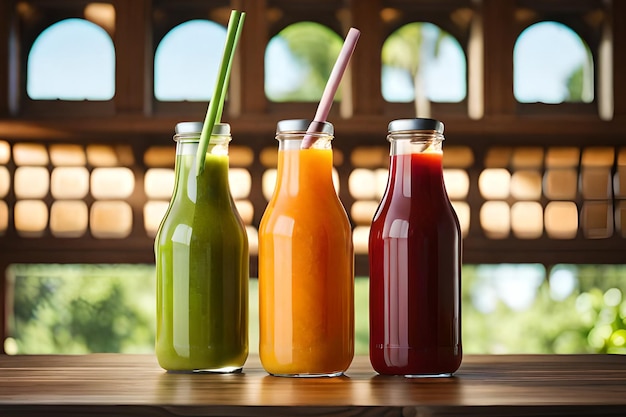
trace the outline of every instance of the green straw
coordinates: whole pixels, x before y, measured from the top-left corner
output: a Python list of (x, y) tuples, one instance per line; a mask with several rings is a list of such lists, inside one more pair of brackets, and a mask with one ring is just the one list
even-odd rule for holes
[(196, 158), (196, 176), (199, 176), (204, 170), (206, 153), (215, 122), (220, 122), (231, 69), (234, 53), (243, 24), (245, 13), (234, 10), (232, 10), (229, 20), (225, 45), (212, 98), (210, 101), (200, 137), (200, 140)]
[(218, 103), (219, 105), (216, 116), (216, 120), (219, 122), (221, 120), (225, 99), (227, 93), (229, 82), (230, 75), (232, 67), (232, 63), (234, 56), (236, 47), (240, 38), (246, 14), (245, 12), (241, 12), (236, 31), (234, 41), (234, 45), (231, 51), (228, 61), (228, 66), (225, 81), (222, 87), (222, 100)]

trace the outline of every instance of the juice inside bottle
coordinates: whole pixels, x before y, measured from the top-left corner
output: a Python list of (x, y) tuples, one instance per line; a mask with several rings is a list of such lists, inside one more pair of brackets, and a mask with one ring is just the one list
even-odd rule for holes
[(353, 252), (351, 230), (346, 213), (335, 191), (332, 181), (332, 151), (328, 137), (325, 144), (320, 140), (310, 149), (299, 149), (303, 135), (301, 131), (293, 137), (281, 139), (279, 134), (278, 171), (276, 188), (261, 221), (259, 233), (260, 353), (260, 358), (264, 368), (272, 375), (296, 376), (339, 375), (345, 371), (352, 361), (354, 350), (354, 310)]
[(237, 211), (229, 191), (227, 141), (209, 144), (209, 151), (206, 156), (204, 172), (196, 178), (195, 169), (198, 140), (198, 136), (178, 139), (176, 162), (176, 182), (172, 200), (155, 239), (155, 249), (157, 272), (157, 327), (156, 356), (162, 368), (173, 371), (198, 371), (235, 372), (241, 369), (248, 355), (248, 276), (249, 262), (247, 237), (243, 223)]
[(460, 366), (462, 356), (460, 326), (460, 290), (461, 240), (459, 224), (446, 193), (443, 178), (441, 141), (421, 137), (410, 139), (414, 132), (395, 139), (391, 133), (390, 172), (386, 191), (371, 227), (369, 245), (370, 267), (370, 358), (375, 371), (384, 374), (417, 375), (450, 375)]

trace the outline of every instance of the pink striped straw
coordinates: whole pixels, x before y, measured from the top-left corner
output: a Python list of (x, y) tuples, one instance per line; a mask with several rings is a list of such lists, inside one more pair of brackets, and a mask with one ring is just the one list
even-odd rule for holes
[(350, 28), (345, 40), (344, 44), (335, 63), (318, 106), (313, 122), (309, 126), (307, 133), (304, 138), (301, 145), (301, 149), (307, 149), (314, 143), (315, 139), (310, 133), (315, 132), (314, 127), (317, 122), (324, 122), (326, 121), (337, 90), (343, 75), (348, 65), (355, 48), (360, 35), (360, 31), (354, 28)]

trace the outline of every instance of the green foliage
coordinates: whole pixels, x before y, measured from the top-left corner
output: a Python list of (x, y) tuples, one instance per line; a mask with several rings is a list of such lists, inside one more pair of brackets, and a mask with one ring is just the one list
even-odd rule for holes
[(564, 100), (567, 102), (592, 102), (594, 93), (593, 90), (593, 72), (592, 67), (593, 57), (591, 51), (586, 43), (582, 42), (582, 45), (586, 52), (587, 60), (572, 71), (566, 80), (567, 95)]
[(13, 265), (9, 271), (10, 281), (14, 283), (14, 310), (10, 323), (10, 331), (17, 345), (17, 353), (76, 353), (99, 352), (153, 352), (155, 323), (154, 302), (155, 292), (154, 267), (142, 265)]
[[(447, 36), (451, 36), (447, 32), (443, 31), (437, 26), (430, 23), (414, 22), (403, 26), (389, 36), (382, 49), (382, 54), (381, 58), (383, 65), (404, 69), (410, 73), (414, 79), (420, 70), (422, 60), (431, 60), (438, 57), (442, 40)], [(435, 35), (434, 37), (427, 36), (427, 31)]]
[[(465, 353), (626, 353), (626, 265), (559, 265), (546, 272), (542, 266), (513, 265), (509, 266), (464, 265), (463, 270), (462, 300), (463, 340)], [(16, 345), (16, 354), (110, 352), (149, 353), (154, 351), (155, 323), (155, 285), (153, 265), (13, 265), (9, 271), (9, 282), (13, 283), (14, 304), (9, 329)], [(367, 278), (356, 278), (355, 283), (355, 354), (367, 355), (369, 346), (369, 284)], [(250, 352), (258, 353), (258, 287), (256, 279), (250, 279)], [(571, 287), (557, 291), (558, 276), (568, 276)], [(528, 302), (519, 302), (525, 296)], [(512, 276), (521, 280), (511, 281)]]
[(626, 353), (626, 300), (622, 297), (626, 292), (626, 265), (582, 265), (578, 266), (557, 266), (551, 271), (550, 278), (554, 280), (556, 271), (566, 271), (573, 279), (574, 285), (570, 292), (561, 297), (556, 296), (549, 280), (543, 279), (537, 288), (531, 302), (527, 307), (519, 309), (512, 308), (503, 299), (505, 294), (499, 294), (494, 308), (488, 312), (481, 311), (476, 302), (476, 293), (482, 291), (493, 291), (498, 282), (493, 282), (491, 287), (478, 285), (482, 279), (479, 266), (465, 266), (463, 270), (463, 335), (464, 351), (468, 353), (555, 353), (562, 354), (585, 353)]
[(421, 53), (423, 38), (422, 23), (413, 23), (406, 25), (394, 32), (384, 44), (382, 50), (382, 61), (384, 65), (406, 69), (414, 78), (417, 73), (420, 66)]
[(581, 65), (573, 71), (566, 81), (567, 93), (566, 102), (582, 102), (583, 84), (583, 79), (585, 75), (584, 67)]
[(369, 280), (366, 278), (357, 278), (355, 281), (355, 354), (360, 355), (367, 355), (369, 351)]
[[(343, 42), (341, 37), (323, 25), (312, 22), (300, 22), (284, 28), (277, 36), (282, 38), (286, 41), (291, 52), (306, 71), (305, 79), (297, 89), (283, 96), (272, 98), (276, 101), (316, 101), (320, 99), (333, 67), (341, 49)], [(335, 99), (340, 99), (339, 91)]]

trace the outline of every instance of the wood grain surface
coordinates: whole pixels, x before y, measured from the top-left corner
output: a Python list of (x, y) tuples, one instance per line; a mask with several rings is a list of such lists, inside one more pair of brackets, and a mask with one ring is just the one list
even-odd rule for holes
[(242, 373), (227, 375), (205, 374), (176, 374), (163, 372), (152, 355), (95, 354), (91, 355), (0, 356), (0, 417), (29, 416), (264, 416), (404, 416), (576, 416), (626, 416), (626, 355), (467, 355), (458, 373), (452, 378), (423, 378), (415, 379), (378, 375), (372, 370), (367, 357), (356, 357), (346, 376), (335, 378), (283, 378), (269, 376), (262, 368), (257, 357), (250, 357)]

